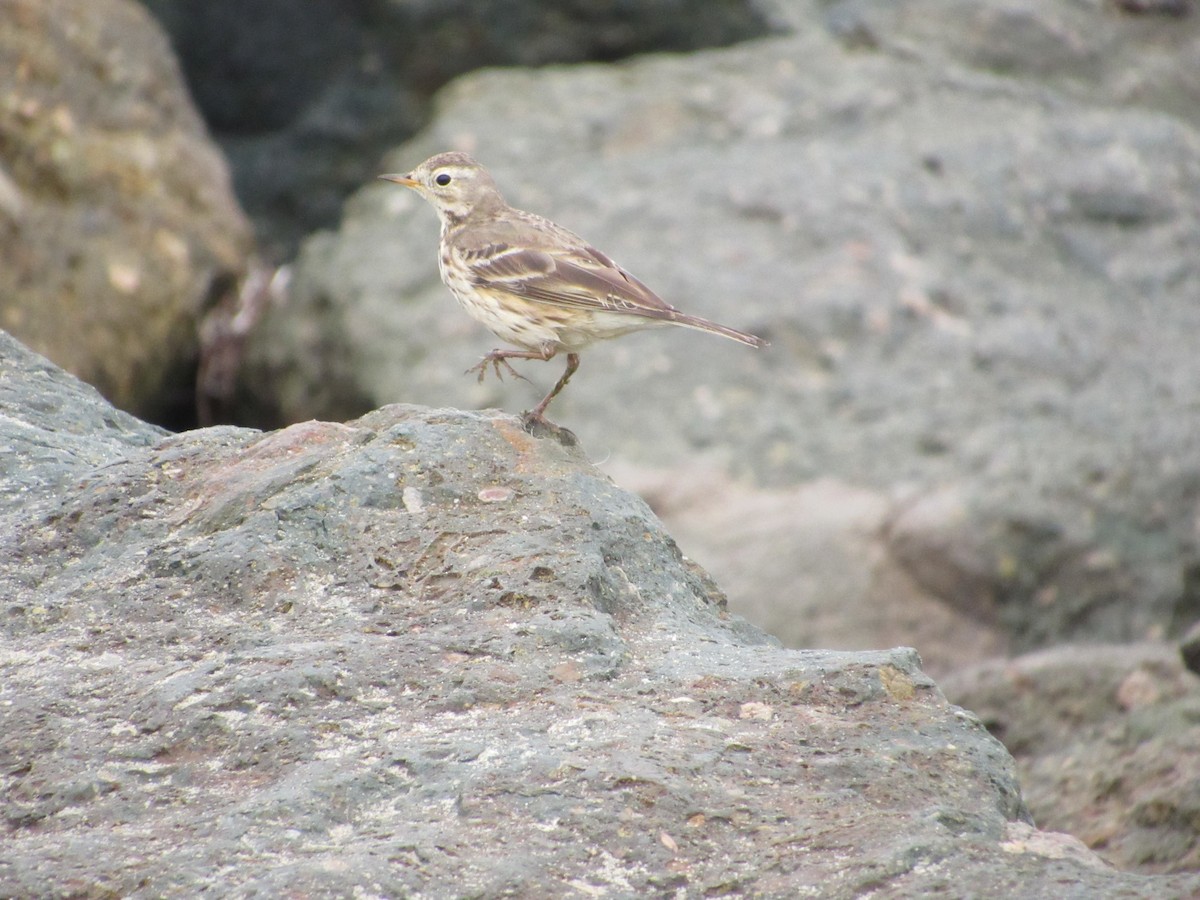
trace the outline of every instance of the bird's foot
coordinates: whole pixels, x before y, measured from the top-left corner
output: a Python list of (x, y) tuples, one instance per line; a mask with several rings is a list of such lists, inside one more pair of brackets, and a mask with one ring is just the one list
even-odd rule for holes
[(556, 425), (535, 411), (527, 411), (521, 415), (522, 428), (528, 433), (536, 437), (552, 437), (565, 447), (574, 447), (578, 445), (578, 439), (574, 432), (566, 428)]
[(519, 379), (528, 381), (528, 379), (515, 370), (507, 360), (506, 355), (503, 351), (493, 351), (486, 355), (475, 365), (470, 368), (463, 374), (478, 373), (478, 382), (482, 383), (485, 378), (488, 365), (491, 364), (498, 380), (503, 380), (503, 374), (501, 366), (512, 376)]

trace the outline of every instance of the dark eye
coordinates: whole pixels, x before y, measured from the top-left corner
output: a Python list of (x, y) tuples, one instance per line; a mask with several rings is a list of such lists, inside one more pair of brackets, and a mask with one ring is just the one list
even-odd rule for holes
[(447, 186), (452, 180), (450, 175), (446, 173), (441, 173), (434, 179), (436, 184), (440, 186)]

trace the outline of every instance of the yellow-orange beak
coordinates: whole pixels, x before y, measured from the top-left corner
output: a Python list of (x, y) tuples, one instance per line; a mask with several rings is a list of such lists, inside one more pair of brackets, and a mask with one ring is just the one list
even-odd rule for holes
[(419, 183), (408, 175), (388, 174), (378, 176), (378, 178), (399, 184), (406, 187), (413, 188), (417, 187)]

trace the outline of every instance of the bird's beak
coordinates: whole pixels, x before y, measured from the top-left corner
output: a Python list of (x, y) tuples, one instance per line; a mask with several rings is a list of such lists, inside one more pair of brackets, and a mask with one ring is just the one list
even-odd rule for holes
[(379, 175), (378, 178), (399, 184), (406, 187), (413, 188), (418, 187), (419, 183), (409, 175), (389, 174)]

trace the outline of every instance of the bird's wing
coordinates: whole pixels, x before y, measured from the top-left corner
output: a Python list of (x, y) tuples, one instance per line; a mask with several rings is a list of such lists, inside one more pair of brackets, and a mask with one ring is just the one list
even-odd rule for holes
[[(672, 318), (677, 311), (636, 278), (625, 271), (606, 255), (577, 238), (572, 243), (556, 235), (557, 240), (513, 242), (499, 241), (460, 248), (460, 256), (470, 269), (475, 284), (506, 291), (523, 298), (578, 309), (619, 312), (659, 319)], [(568, 231), (562, 234), (574, 238)]]

